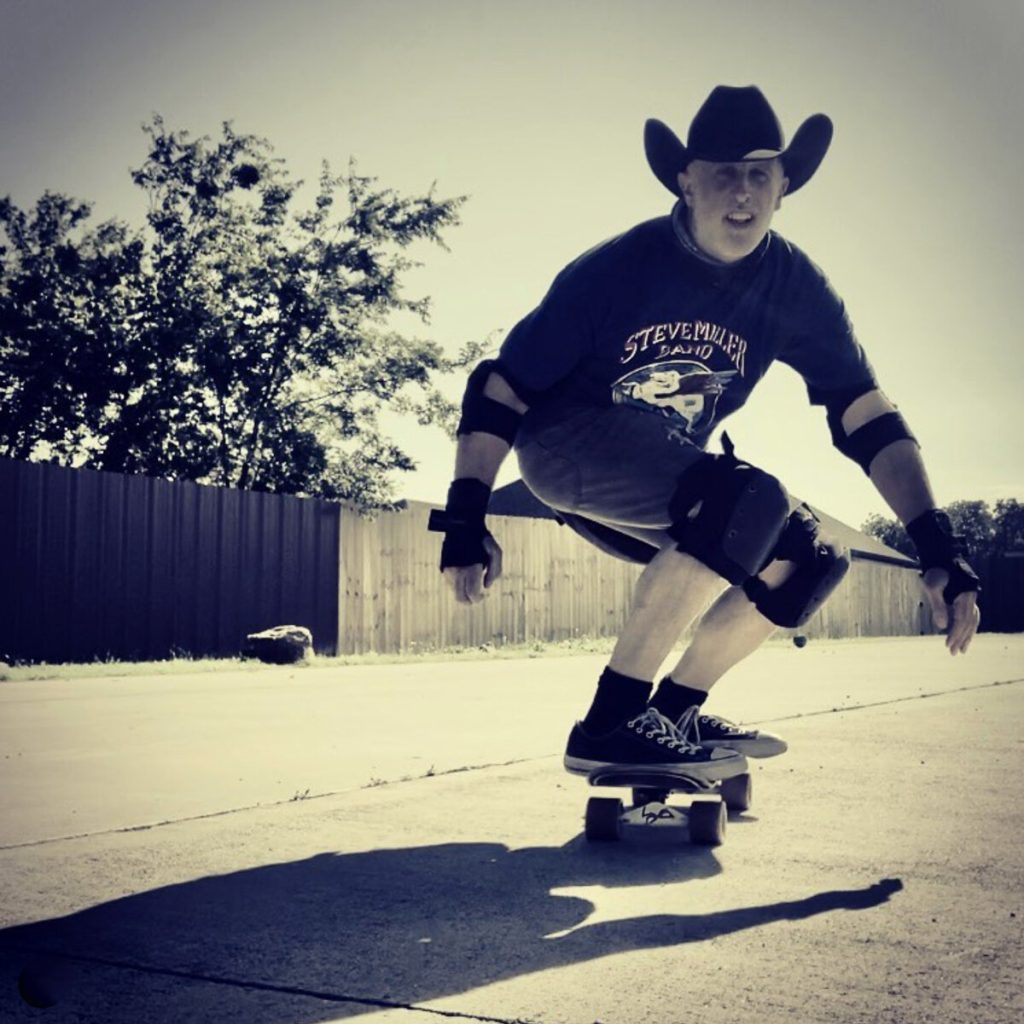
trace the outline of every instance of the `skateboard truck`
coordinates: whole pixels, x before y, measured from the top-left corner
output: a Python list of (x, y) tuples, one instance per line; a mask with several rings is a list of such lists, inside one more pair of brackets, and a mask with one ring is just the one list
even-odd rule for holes
[[(745, 773), (720, 782), (710, 783), (682, 773), (633, 770), (621, 767), (609, 766), (592, 770), (587, 777), (591, 786), (626, 788), (631, 789), (631, 802), (627, 807), (621, 798), (595, 796), (588, 800), (585, 821), (585, 836), (588, 841), (617, 841), (633, 828), (676, 830), (695, 845), (718, 846), (724, 841), (728, 811), (747, 811), (751, 805), (752, 784), (750, 775)], [(694, 797), (688, 806), (669, 804), (668, 799), (674, 792)]]

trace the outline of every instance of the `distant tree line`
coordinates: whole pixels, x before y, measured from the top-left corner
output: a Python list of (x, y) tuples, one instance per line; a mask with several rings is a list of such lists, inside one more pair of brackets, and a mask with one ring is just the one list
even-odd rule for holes
[(148, 153), (131, 178), (149, 200), (145, 227), (134, 229), (116, 219), (90, 227), (91, 204), (47, 191), (28, 211), (0, 198), (0, 455), (236, 487), (352, 500), (367, 508), (392, 501), (391, 472), (414, 469), (411, 459), (381, 430), (380, 411), (387, 408), (451, 429), (456, 410), (437, 388), (438, 377), (478, 360), (484, 346), (473, 342), (449, 358), (438, 344), (401, 334), (390, 326), (392, 314), (405, 311), (428, 323), (429, 299), (407, 299), (400, 290), (410, 245), (421, 240), (443, 246), (442, 233), (456, 224), (464, 198), (402, 197), (355, 171), (335, 176), (325, 162), (310, 205), (296, 210), (299, 186), (265, 139), (236, 133), (228, 122), (216, 141), (168, 129), (159, 115), (144, 127)]
[[(949, 516), (955, 533), (963, 538), (968, 554), (968, 560), (1013, 552), (1024, 553), (1024, 505), (1016, 499), (998, 499), (992, 508), (984, 501), (954, 501), (943, 509)], [(862, 524), (862, 530), (898, 551), (911, 557), (916, 557), (916, 551), (902, 524), (897, 520), (874, 514)]]

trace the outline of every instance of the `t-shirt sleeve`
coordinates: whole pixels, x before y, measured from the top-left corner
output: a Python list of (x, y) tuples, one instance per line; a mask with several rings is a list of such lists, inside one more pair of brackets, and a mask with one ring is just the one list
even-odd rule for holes
[(602, 286), (602, 266), (591, 251), (570, 264), (559, 273), (541, 303), (514, 326), (506, 337), (499, 351), (498, 368), (521, 398), (528, 403), (569, 376), (594, 347), (596, 319), (608, 297)]
[(878, 386), (871, 364), (856, 337), (853, 326), (842, 301), (822, 272), (806, 258), (796, 306), (798, 312), (790, 332), (788, 342), (777, 357), (795, 370), (803, 377), (811, 404), (828, 405), (829, 396), (838, 392), (850, 395), (864, 393)]

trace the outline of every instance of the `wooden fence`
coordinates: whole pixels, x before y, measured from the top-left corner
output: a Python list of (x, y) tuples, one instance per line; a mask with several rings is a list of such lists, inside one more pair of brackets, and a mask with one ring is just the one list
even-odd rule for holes
[[(454, 602), (437, 569), (440, 537), (425, 530), (430, 505), (414, 502), (402, 511), (364, 518), (336, 503), (230, 490), (0, 459), (0, 657), (28, 661), (74, 661), (238, 654), (246, 633), (283, 622), (309, 626), (320, 653), (415, 652), (454, 646), (477, 646), (617, 635), (629, 613), (638, 567), (603, 554), (572, 532), (550, 520), (496, 516), (490, 522), (505, 551), (504, 574), (484, 603), (468, 608)], [(850, 573), (823, 609), (800, 632), (812, 637), (915, 635), (932, 631), (916, 570), (855, 555)], [(1020, 629), (1024, 559), (1014, 559), (998, 583), (986, 596), (994, 617), (998, 595), (1010, 602), (1003, 629)]]
[(411, 502), (403, 512), (383, 514), (371, 520), (346, 515), (342, 529), (342, 567), (339, 632), (342, 653), (389, 652), (451, 646), (555, 641), (577, 636), (615, 635), (623, 621), (638, 568), (605, 555), (570, 531), (550, 521), (515, 517), (489, 516), (490, 527), (499, 537), (505, 554), (502, 577), (483, 603), (470, 607), (455, 603), (438, 569), (441, 535), (426, 532), (429, 505)]
[(982, 629), (1000, 632), (1024, 632), (1024, 551), (1015, 553), (991, 555), (980, 560), (976, 568), (981, 577), (982, 589), (979, 599), (982, 618)]
[[(614, 636), (619, 632), (630, 609), (633, 586), (640, 568), (603, 554), (572, 531), (550, 520), (496, 516), (488, 518), (491, 529), (500, 540), (504, 554), (503, 575), (485, 601), (472, 607), (457, 604), (444, 585), (437, 567), (441, 536), (425, 531), (430, 505), (413, 502), (402, 512), (383, 514), (369, 520), (346, 514), (342, 526), (342, 570), (339, 609), (339, 646), (342, 653), (415, 651), (442, 647), (550, 641), (587, 636)], [(849, 574), (824, 608), (800, 632), (810, 637), (916, 635), (932, 631), (917, 573), (912, 569), (855, 556)]]
[(290, 497), (0, 459), (0, 658), (39, 662), (159, 659), (178, 655), (238, 655), (247, 633), (280, 623), (299, 622), (312, 628), (317, 649), (332, 654), (337, 648), (339, 505)]

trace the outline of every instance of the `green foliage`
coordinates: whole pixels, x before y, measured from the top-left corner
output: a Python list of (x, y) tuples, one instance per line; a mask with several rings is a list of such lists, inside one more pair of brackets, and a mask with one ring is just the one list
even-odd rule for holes
[(878, 514), (872, 514), (863, 524), (861, 528), (864, 533), (874, 537), (883, 543), (897, 551), (912, 558), (916, 558), (915, 548), (904, 527), (898, 520), (886, 518)]
[(987, 553), (991, 548), (994, 535), (994, 521), (987, 504), (983, 501), (971, 501), (961, 500), (950, 503), (944, 509), (949, 516), (954, 533), (962, 539), (967, 549), (968, 558)]
[(403, 275), (414, 266), (406, 251), (418, 241), (443, 245), (442, 231), (457, 224), (462, 198), (402, 197), (355, 171), (335, 176), (325, 163), (310, 207), (294, 210), (300, 187), (266, 141), (223, 126), (220, 140), (192, 139), (156, 118), (145, 127), (149, 152), (131, 179), (148, 197), (147, 226), (137, 232), (114, 220), (89, 229), (90, 205), (47, 192), (28, 213), (0, 199), (0, 453), (17, 458), (47, 457), (60, 463), (239, 487), (349, 499), (371, 508), (391, 501), (391, 473), (414, 468), (409, 458), (380, 430), (379, 414), (386, 406), (451, 430), (456, 410), (437, 388), (438, 377), (478, 360), (486, 346), (474, 342), (452, 359), (436, 343), (406, 336), (389, 326), (395, 312), (429, 323), (429, 299), (407, 299), (400, 288)]
[[(954, 501), (944, 508), (950, 519), (954, 532), (963, 539), (969, 560), (1012, 551), (1024, 553), (1024, 504), (1013, 498), (997, 500), (992, 510), (985, 501), (971, 500)], [(895, 520), (874, 513), (863, 523), (861, 530), (910, 557), (916, 557), (916, 552), (902, 524)]]
[(1016, 499), (998, 499), (994, 505), (992, 546), (995, 551), (1001, 553), (1012, 552), (1024, 552), (1024, 505)]
[(0, 451), (15, 458), (28, 458), (42, 445), (59, 461), (67, 463), (90, 451), (110, 418), (110, 406), (130, 388), (128, 351), (139, 321), (143, 249), (140, 239), (131, 237), (126, 227), (110, 221), (76, 239), (74, 235), (91, 213), (89, 205), (46, 192), (29, 214), (18, 209), (7, 199), (0, 200), (0, 227), (7, 242), (0, 249)]

